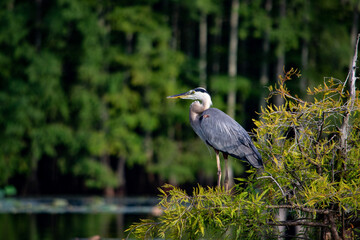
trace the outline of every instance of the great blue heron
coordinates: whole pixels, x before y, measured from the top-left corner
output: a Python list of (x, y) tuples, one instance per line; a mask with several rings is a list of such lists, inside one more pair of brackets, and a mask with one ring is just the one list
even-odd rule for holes
[(229, 116), (220, 110), (215, 108), (209, 108), (212, 104), (211, 98), (208, 92), (204, 88), (198, 87), (187, 92), (166, 97), (172, 99), (176, 98), (196, 100), (190, 106), (190, 124), (197, 135), (207, 144), (215, 150), (218, 170), (218, 187), (220, 187), (221, 177), (221, 170), (219, 152), (222, 152), (225, 163), (225, 177), (224, 181), (225, 189), (228, 190), (228, 181), (229, 183), (227, 165), (228, 155), (249, 162), (254, 168), (262, 168), (263, 164), (262, 159), (260, 154), (252, 142), (250, 137), (241, 125)]

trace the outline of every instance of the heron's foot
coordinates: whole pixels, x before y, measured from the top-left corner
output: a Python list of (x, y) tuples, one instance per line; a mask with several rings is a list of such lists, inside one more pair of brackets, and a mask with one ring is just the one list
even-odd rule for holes
[(227, 192), (229, 189), (229, 183), (228, 179), (225, 179), (224, 181), (225, 191)]
[(224, 182), (225, 190), (226, 192), (229, 191), (229, 177), (226, 171)]
[(221, 171), (219, 171), (217, 172), (218, 178), (218, 182), (217, 187), (220, 188), (221, 186)]

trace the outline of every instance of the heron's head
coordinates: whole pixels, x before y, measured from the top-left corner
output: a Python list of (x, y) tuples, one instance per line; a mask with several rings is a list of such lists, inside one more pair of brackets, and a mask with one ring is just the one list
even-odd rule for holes
[(174, 95), (170, 96), (169, 96), (166, 98), (173, 99), (179, 98), (184, 99), (198, 100), (202, 101), (205, 99), (211, 98), (210, 97), (210, 96), (208, 92), (207, 92), (205, 88), (199, 87), (194, 89), (193, 89), (187, 92)]
[(208, 106), (208, 107), (212, 105), (211, 97), (210, 96), (206, 89), (201, 87), (198, 87), (187, 92), (169, 96), (166, 98), (173, 99), (178, 99), (176, 98), (195, 100), (200, 100), (204, 105)]

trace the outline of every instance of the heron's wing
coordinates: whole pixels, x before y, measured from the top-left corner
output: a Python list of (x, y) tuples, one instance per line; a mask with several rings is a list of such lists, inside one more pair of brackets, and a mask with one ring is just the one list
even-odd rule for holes
[(215, 108), (211, 108), (203, 112), (203, 113), (199, 120), (199, 123), (203, 140), (204, 140), (210, 145), (214, 148), (220, 151), (228, 154), (239, 159), (245, 160), (249, 162), (253, 167), (259, 168), (263, 165), (262, 161), (261, 156), (256, 148), (253, 144), (250, 137), (244, 128), (238, 123), (236, 121), (220, 110)]

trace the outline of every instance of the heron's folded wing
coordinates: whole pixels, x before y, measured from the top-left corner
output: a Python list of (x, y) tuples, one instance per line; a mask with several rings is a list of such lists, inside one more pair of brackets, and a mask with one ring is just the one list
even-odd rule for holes
[(200, 118), (200, 125), (201, 131), (207, 143), (213, 147), (218, 150), (229, 154), (234, 157), (244, 160), (246, 160), (252, 165), (257, 168), (262, 167), (262, 162), (261, 157), (255, 146), (253, 144), (250, 137), (244, 128), (238, 123), (236, 121), (220, 110), (215, 108), (210, 108), (204, 112)]

